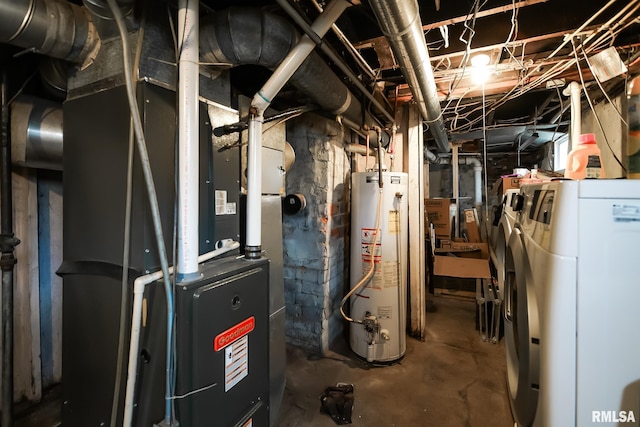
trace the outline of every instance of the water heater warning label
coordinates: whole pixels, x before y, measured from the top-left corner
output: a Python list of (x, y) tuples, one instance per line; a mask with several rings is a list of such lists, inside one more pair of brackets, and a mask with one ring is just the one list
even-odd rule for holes
[[(379, 230), (377, 230), (373, 228), (361, 228), (361, 239), (362, 243), (367, 243), (371, 244), (373, 241), (376, 235)], [(379, 238), (378, 241), (379, 243)]]
[(232, 388), (248, 375), (248, 336), (245, 335), (234, 343), (225, 348), (225, 392), (229, 391)]

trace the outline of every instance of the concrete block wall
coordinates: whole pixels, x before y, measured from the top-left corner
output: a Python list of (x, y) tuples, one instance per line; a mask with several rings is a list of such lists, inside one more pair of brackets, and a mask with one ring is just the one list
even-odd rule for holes
[(294, 165), (287, 173), (286, 193), (303, 193), (307, 203), (306, 208), (297, 214), (283, 216), (285, 302), (286, 310), (286, 333), (288, 342), (312, 351), (322, 353), (328, 350), (330, 343), (343, 332), (345, 324), (339, 313), (339, 304), (348, 286), (348, 256), (350, 181), (350, 163), (348, 155), (343, 148), (344, 132), (337, 123), (313, 114), (308, 114), (287, 123), (287, 140), (295, 150), (296, 158)]

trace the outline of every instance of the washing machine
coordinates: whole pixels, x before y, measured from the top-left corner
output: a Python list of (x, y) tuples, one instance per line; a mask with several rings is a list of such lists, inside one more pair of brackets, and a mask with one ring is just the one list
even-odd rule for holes
[(640, 260), (640, 180), (602, 180), (562, 181), (525, 185), (515, 200), (516, 220), (505, 257), (506, 287), (504, 314), (508, 393), (516, 425), (543, 427), (605, 425), (637, 425), (640, 418)]

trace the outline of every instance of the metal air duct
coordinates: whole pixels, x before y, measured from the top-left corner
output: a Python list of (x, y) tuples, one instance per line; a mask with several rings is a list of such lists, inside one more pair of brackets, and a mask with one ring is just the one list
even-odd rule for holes
[(435, 139), (439, 151), (448, 152), (450, 149), (439, 102), (432, 68), (419, 14), (419, 7), (416, 0), (370, 0), (370, 4), (376, 16), (382, 31), (386, 36), (394, 54), (398, 61), (403, 74), (409, 85), (414, 99), (418, 104), (421, 115), (429, 124), (431, 132)]
[(54, 170), (62, 170), (63, 148), (63, 113), (61, 105), (41, 99), (25, 96), (21, 96), (12, 104), (11, 127), (12, 162), (21, 166)]
[[(117, 36), (118, 32), (114, 17), (106, 1), (100, 0), (82, 0), (82, 2), (86, 8), (90, 11), (94, 23), (99, 33), (102, 40), (106, 40)], [(122, 14), (125, 17), (129, 16), (132, 12), (135, 4), (135, 0), (116, 0), (116, 3)]]
[(7, 43), (53, 57), (64, 59), (78, 63), (85, 64), (91, 61), (100, 45), (98, 35), (87, 13), (86, 9), (63, 0), (1, 0), (0, 5), (0, 43)]

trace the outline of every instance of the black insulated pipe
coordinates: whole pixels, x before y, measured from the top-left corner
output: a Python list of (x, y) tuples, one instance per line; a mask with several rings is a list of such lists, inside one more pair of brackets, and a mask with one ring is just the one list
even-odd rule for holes
[(2, 0), (0, 4), (0, 43), (6, 43), (53, 57), (67, 60), (82, 64), (89, 63), (96, 53), (99, 46), (99, 38), (86, 9), (65, 0)]
[[(216, 64), (227, 64), (232, 66), (247, 65), (259, 65), (274, 71), (301, 37), (292, 23), (277, 15), (257, 8), (232, 7), (214, 14), (202, 22), (200, 33), (200, 56), (203, 63)], [(363, 108), (361, 104), (340, 79), (316, 52), (312, 52), (288, 81), (296, 88), (309, 97), (323, 110), (332, 114), (343, 116), (352, 122), (361, 123)], [(378, 125), (372, 118), (370, 123), (366, 123), (372, 128)]]
[(3, 329), (2, 340), (2, 427), (13, 427), (13, 291), (13, 275), (15, 262), (14, 249), (20, 242), (14, 237), (13, 228), (11, 174), (10, 127), (10, 113), (7, 95), (6, 73), (3, 73), (0, 91), (1, 95), (1, 138), (0, 161), (1, 168), (0, 175), (0, 249), (1, 253), (0, 260), (0, 266), (2, 278), (2, 325)]

